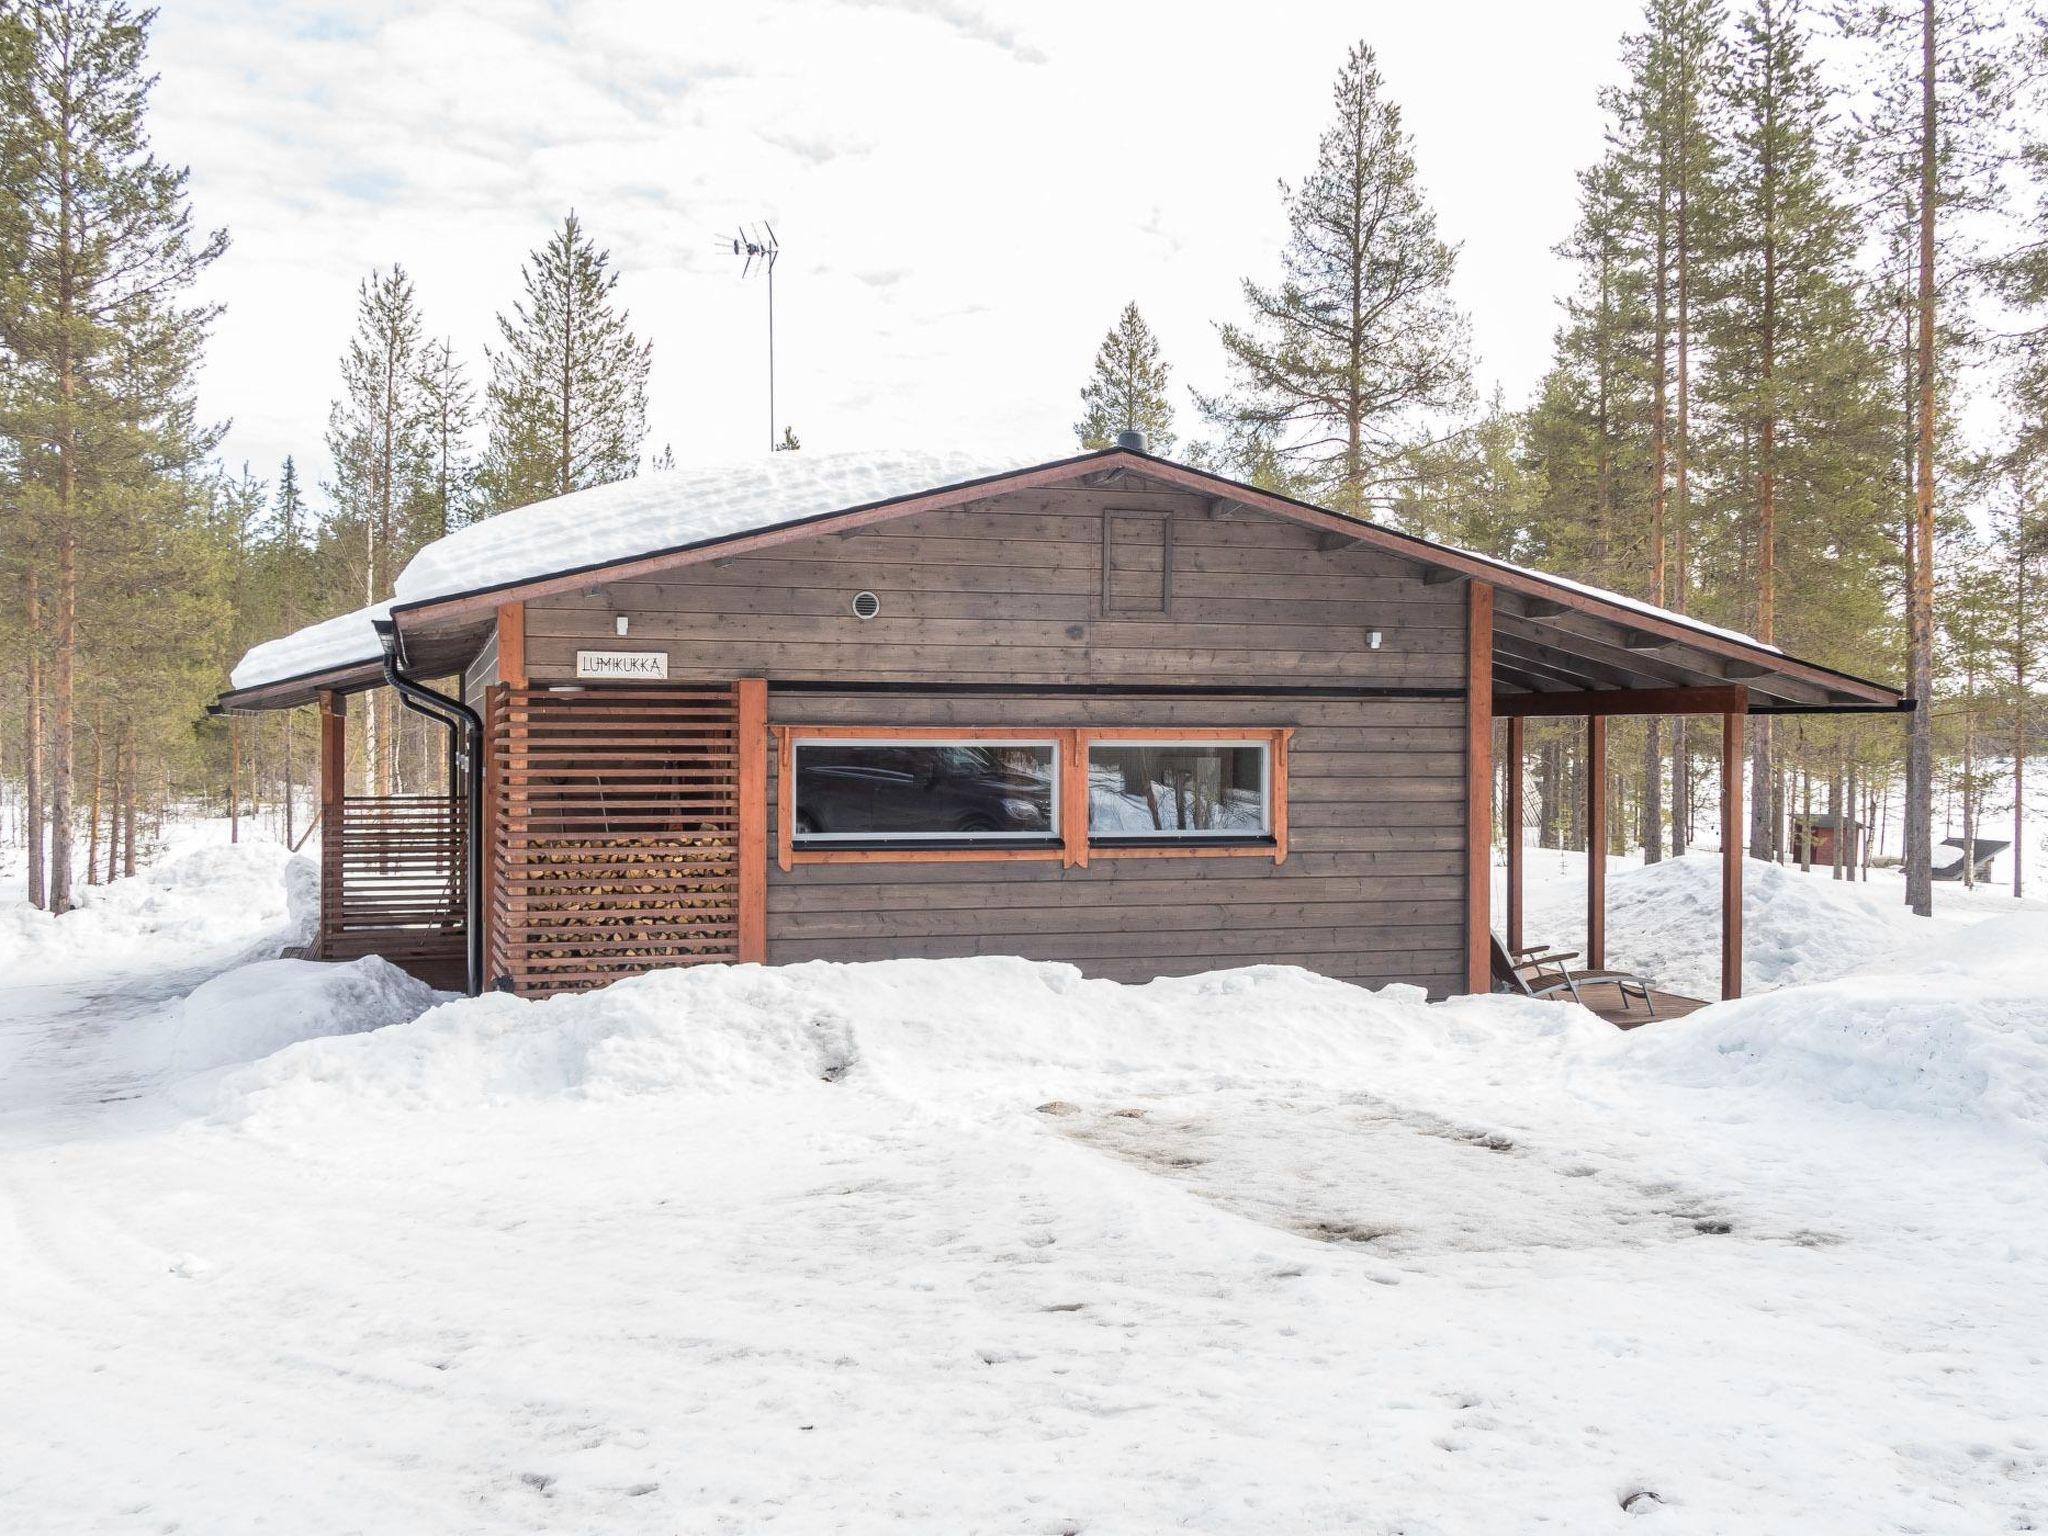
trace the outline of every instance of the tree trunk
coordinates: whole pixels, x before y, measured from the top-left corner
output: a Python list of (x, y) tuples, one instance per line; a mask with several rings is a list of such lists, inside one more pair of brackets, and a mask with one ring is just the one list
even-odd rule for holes
[(1661, 790), (1662, 761), (1660, 720), (1656, 717), (1646, 717), (1645, 725), (1642, 776), (1641, 830), (1644, 861), (1648, 865), (1660, 862), (1663, 856), (1663, 842)]
[(1918, 271), (1916, 301), (1916, 363), (1917, 421), (1913, 531), (1907, 602), (1910, 687), (1915, 703), (1909, 726), (1904, 841), (1906, 901), (1916, 915), (1932, 916), (1932, 830), (1933, 752), (1931, 718), (1933, 683), (1933, 579), (1934, 555), (1936, 240), (1937, 150), (1935, 0), (1922, 0), (1922, 39)]
[[(77, 596), (75, 535), (67, 520), (60, 534), (55, 642), (51, 673), (53, 704), (51, 751), (49, 910), (61, 914), (73, 908), (74, 769), (76, 620)], [(60, 485), (71, 477), (60, 468)], [(71, 497), (67, 491), (60, 498), (68, 507)]]
[(109, 832), (105, 879), (109, 883), (117, 878), (123, 825), (122, 817), (127, 791), (128, 728), (125, 721), (117, 731), (113, 757), (113, 790), (110, 802), (108, 824)]
[(43, 646), (42, 611), (37, 573), (31, 568), (26, 579), (26, 606), (28, 623), (24, 769), (27, 895), (32, 906), (45, 908), (48, 900), (45, 848), (45, 802), (43, 776), (45, 754), (42, 655)]
[(123, 873), (131, 877), (137, 873), (137, 853), (136, 849), (137, 821), (136, 799), (139, 789), (136, 747), (131, 743), (128, 748), (127, 796), (124, 810)]
[(98, 885), (100, 834), (100, 823), (103, 795), (103, 726), (101, 709), (96, 703), (92, 727), (91, 782), (89, 805), (87, 852), (85, 864), (86, 884)]
[(294, 822), (294, 798), (295, 776), (293, 729), (296, 710), (285, 710), (282, 719), (282, 789), (283, 801), (282, 812), (283, 842), (288, 849), (296, 846)]
[(231, 834), (231, 844), (239, 842), (240, 803), (240, 744), (238, 719), (231, 717), (229, 721), (230, 749), (230, 773), (228, 803)]
[(2015, 899), (2022, 898), (2024, 889), (2023, 872), (2025, 833), (2026, 759), (2028, 744), (2026, 715), (2029, 702), (2029, 647), (2028, 530), (2024, 501), (2017, 517), (2014, 536), (2015, 572), (2012, 747), (2014, 782), (2012, 857), (2012, 893)]

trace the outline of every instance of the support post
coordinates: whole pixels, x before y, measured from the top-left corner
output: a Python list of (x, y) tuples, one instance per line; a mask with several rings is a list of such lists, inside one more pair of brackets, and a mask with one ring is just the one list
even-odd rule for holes
[(1511, 954), (1524, 948), (1523, 768), (1525, 749), (1525, 720), (1520, 717), (1510, 717), (1506, 723), (1505, 847), (1506, 851), (1505, 932), (1506, 944)]
[(346, 765), (346, 700), (344, 695), (324, 690), (318, 694), (319, 726), (320, 822), (323, 828), (320, 862), (320, 919), (314, 942), (314, 955), (323, 957), (331, 924), (338, 923), (342, 900), (342, 828)]
[(737, 956), (741, 963), (762, 963), (766, 954), (767, 785), (767, 684), (764, 678), (741, 678), (734, 682), (737, 723), (737, 873), (738, 877)]
[(1744, 714), (1731, 711), (1723, 716), (1721, 768), (1722, 782), (1721, 849), (1722, 945), (1721, 949), (1722, 997), (1729, 1000), (1742, 995), (1742, 960), (1743, 852), (1741, 840), (1743, 825)]
[(1608, 838), (1607, 795), (1607, 719), (1594, 714), (1587, 719), (1586, 783), (1587, 881), (1587, 934), (1585, 956), (1587, 970), (1605, 969), (1605, 863)]
[(496, 612), (498, 652), (497, 657), (497, 674), (499, 682), (522, 688), (527, 685), (525, 607), (523, 601), (498, 605)]
[(1466, 696), (1467, 992), (1488, 993), (1492, 984), (1490, 909), (1493, 772), (1492, 768), (1493, 704), (1492, 675), (1494, 588), (1489, 582), (1473, 581), (1468, 585), (1468, 619)]

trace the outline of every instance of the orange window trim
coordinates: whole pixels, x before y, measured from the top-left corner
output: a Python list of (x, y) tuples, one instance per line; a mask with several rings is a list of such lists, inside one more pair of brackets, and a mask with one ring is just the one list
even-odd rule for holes
[[(1136, 727), (1099, 728), (846, 725), (819, 726), (777, 725), (772, 728), (777, 744), (777, 865), (783, 871), (806, 864), (1039, 861), (1059, 860), (1063, 868), (1087, 868), (1092, 859), (1176, 857), (1263, 857), (1284, 865), (1288, 854), (1288, 759), (1293, 727), (1222, 728)], [(1037, 741), (1054, 740), (1061, 829), (1058, 847), (1007, 847), (996, 844), (967, 848), (798, 848), (794, 845), (795, 793), (792, 752), (797, 740), (964, 741)], [(1113, 846), (1092, 842), (1088, 832), (1087, 762), (1093, 742), (1224, 741), (1263, 743), (1268, 747), (1270, 836), (1252, 843), (1225, 845), (1202, 842)]]

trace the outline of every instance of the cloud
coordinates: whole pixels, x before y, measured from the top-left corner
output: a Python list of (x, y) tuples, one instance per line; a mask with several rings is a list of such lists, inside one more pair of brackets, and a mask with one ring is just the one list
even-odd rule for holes
[(949, 0), (854, 0), (861, 7), (890, 9), (934, 19), (965, 38), (993, 46), (1025, 64), (1043, 65), (1051, 61), (1046, 53), (1020, 36), (1015, 29), (992, 20), (975, 8)]
[(806, 134), (790, 131), (763, 131), (758, 135), (762, 141), (791, 155), (811, 166), (822, 166), (843, 158), (864, 156), (872, 152), (873, 144), (852, 139), (831, 137), (823, 133)]

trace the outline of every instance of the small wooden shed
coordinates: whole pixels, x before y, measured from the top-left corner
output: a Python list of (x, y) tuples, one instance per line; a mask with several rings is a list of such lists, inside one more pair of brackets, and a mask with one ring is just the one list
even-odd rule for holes
[[(652, 475), (536, 504), (455, 532), (414, 558), (389, 602), (254, 649), (221, 704), (236, 711), (319, 704), (324, 737), (322, 955), (373, 952), (532, 996), (586, 987), (659, 966), (1019, 953), (1126, 980), (1270, 960), (1369, 984), (1408, 981), (1438, 995), (1489, 987), (1489, 860), (1497, 718), (1510, 755), (1529, 716), (1581, 716), (1596, 766), (1612, 714), (1713, 714), (1737, 791), (1724, 807), (1725, 986), (1739, 987), (1742, 727), (1748, 714), (1899, 709), (1899, 692), (1616, 594), (1420, 539), (1123, 446), (1022, 467), (944, 453), (781, 455), (733, 468)], [(447, 724), (458, 746), (448, 794), (403, 802), (351, 794), (341, 775), (350, 698), (382, 685)], [(1603, 864), (1590, 861), (1591, 963), (1603, 961)], [(1520, 847), (1511, 842), (1507, 936), (1520, 940)], [(1604, 772), (1592, 772), (1589, 825), (1605, 827)], [(421, 690), (419, 679), (457, 679), (453, 702)]]
[(1859, 862), (1862, 848), (1863, 825), (1855, 819), (1833, 814), (1817, 813), (1809, 816), (1794, 817), (1791, 822), (1795, 854), (1805, 862), (1816, 865), (1831, 866), (1836, 863), (1836, 849), (1841, 848), (1841, 865), (1854, 868)]

